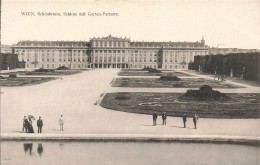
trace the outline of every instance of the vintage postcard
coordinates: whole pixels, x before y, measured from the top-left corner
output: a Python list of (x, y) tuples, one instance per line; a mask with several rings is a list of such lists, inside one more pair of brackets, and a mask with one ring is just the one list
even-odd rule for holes
[(115, 0), (65, 0), (1, 0), (1, 19), (0, 90), (1, 106), (1, 152), (0, 161), (2, 165), (72, 165), (95, 164), (131, 165), (135, 164), (144, 165), (200, 164), (207, 165), (258, 165), (260, 161), (259, 157), (260, 127), (259, 110), (260, 100), (260, 78), (259, 73), (260, 51), (260, 2), (256, 0), (242, 0), (238, 1), (228, 0), (162, 0), (135, 0), (131, 1)]

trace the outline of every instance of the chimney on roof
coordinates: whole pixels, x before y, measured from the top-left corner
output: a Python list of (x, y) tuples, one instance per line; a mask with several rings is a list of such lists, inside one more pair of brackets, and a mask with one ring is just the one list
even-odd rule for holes
[(201, 44), (204, 46), (205, 46), (205, 43), (204, 36), (202, 36)]

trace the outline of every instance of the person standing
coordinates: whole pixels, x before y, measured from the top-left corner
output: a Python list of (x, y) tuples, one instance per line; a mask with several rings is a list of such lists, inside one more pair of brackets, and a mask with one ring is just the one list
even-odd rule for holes
[(156, 111), (154, 111), (153, 116), (153, 126), (156, 126), (157, 115)]
[(28, 120), (26, 116), (24, 116), (23, 125), (23, 132), (29, 133), (28, 132), (28, 128), (29, 124)]
[(39, 119), (37, 121), (38, 133), (42, 133), (43, 122), (40, 116)]
[(199, 117), (198, 117), (196, 113), (195, 113), (193, 117), (194, 127), (194, 129), (197, 129), (197, 122)]
[(64, 131), (63, 127), (64, 123), (63, 116), (62, 114), (59, 120), (60, 127), (60, 131)]
[(187, 119), (186, 114), (183, 115), (183, 120), (184, 128), (186, 128), (186, 119), (187, 121), (186, 117)]
[(29, 118), (28, 131), (30, 133), (34, 133), (34, 130), (32, 124), (32, 120), (33, 119)]
[(166, 121), (167, 115), (165, 111), (162, 116), (163, 124), (164, 125), (166, 125)]

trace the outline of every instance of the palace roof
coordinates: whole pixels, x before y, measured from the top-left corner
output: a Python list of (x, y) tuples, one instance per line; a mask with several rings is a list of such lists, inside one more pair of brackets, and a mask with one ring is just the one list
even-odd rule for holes
[(90, 45), (90, 43), (89, 42), (81, 41), (21, 41), (19, 42), (15, 45), (12, 46), (20, 46), (37, 47), (89, 47)]
[(107, 37), (100, 37), (102, 38), (99, 37), (95, 38), (97, 37), (90, 38), (90, 41), (97, 40), (101, 40), (99, 41), (103, 40), (116, 41), (130, 41), (130, 38), (128, 38), (124, 37), (126, 38), (119, 37), (121, 38), (117, 37), (113, 37), (112, 35), (108, 35)]
[(186, 47), (204, 47), (204, 45), (202, 43), (198, 42), (170, 42), (172, 41), (166, 42), (140, 42), (136, 41), (138, 42), (131, 42), (130, 45), (132, 47), (183, 47), (181, 48)]

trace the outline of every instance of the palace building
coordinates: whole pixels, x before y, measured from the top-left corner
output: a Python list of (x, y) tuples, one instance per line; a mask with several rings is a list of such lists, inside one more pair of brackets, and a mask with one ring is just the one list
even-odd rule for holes
[(199, 42), (159, 42), (131, 41), (130, 38), (119, 38), (109, 35), (108, 37), (96, 38), (97, 37), (91, 38), (89, 42), (83, 41), (21, 41), (11, 47), (14, 54), (18, 54), (18, 61), (25, 61), (25, 68), (46, 68), (53, 69), (64, 66), (74, 69), (97, 68), (119, 68), (140, 69), (146, 67), (161, 69), (188, 69), (188, 63), (194, 61), (194, 56), (199, 55), (207, 55), (209, 51), (209, 47), (205, 44), (205, 40), (203, 39)]

